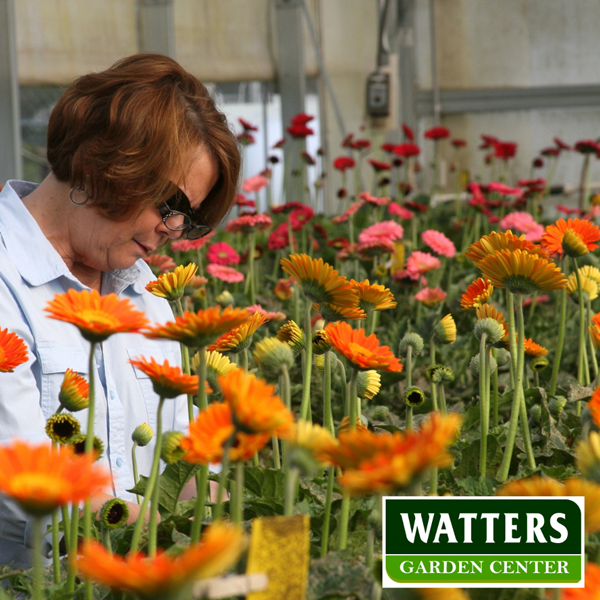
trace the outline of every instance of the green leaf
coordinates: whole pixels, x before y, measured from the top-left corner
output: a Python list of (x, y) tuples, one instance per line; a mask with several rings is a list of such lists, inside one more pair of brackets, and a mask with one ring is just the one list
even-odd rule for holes
[(477, 477), (469, 477), (461, 479), (456, 479), (456, 485), (464, 491), (467, 496), (491, 496), (495, 495), (496, 490), (500, 483), (492, 477), (481, 478)]
[[(479, 455), (480, 451), (480, 439), (475, 439), (467, 446), (462, 450), (460, 462), (454, 471), (454, 476), (457, 480), (460, 478), (477, 477), (480, 471), (480, 459)], [(486, 473), (495, 474), (501, 463), (502, 459), (502, 450), (499, 442), (495, 436), (488, 434), (487, 443), (487, 466)]]
[(283, 498), (285, 490), (285, 476), (282, 470), (278, 470), (264, 467), (245, 467), (245, 488), (255, 496), (262, 499), (271, 498)]

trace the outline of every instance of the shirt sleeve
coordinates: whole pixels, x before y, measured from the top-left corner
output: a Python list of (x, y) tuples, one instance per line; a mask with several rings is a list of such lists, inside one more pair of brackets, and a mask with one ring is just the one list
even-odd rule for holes
[(36, 361), (35, 346), (32, 333), (23, 313), (5, 282), (0, 277), (0, 328), (16, 333), (24, 342), (28, 350), (28, 361), (16, 367), (13, 372), (0, 372), (0, 443), (6, 443), (13, 438), (18, 438), (31, 441), (42, 441), (47, 439), (44, 434), (45, 428), (45, 420), (40, 404), (40, 384), (34, 375), (33, 368)]

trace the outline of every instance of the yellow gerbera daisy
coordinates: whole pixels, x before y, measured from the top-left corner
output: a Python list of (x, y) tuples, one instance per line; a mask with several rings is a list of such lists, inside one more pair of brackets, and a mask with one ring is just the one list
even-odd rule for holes
[(398, 305), (391, 291), (381, 284), (370, 284), (368, 279), (362, 282), (358, 282), (353, 279), (349, 282), (358, 294), (359, 302), (359, 307), (363, 309), (367, 313), (373, 310), (384, 310), (394, 308)]
[(253, 335), (259, 327), (269, 320), (267, 315), (257, 312), (252, 314), (246, 322), (219, 337), (215, 342), (208, 347), (208, 351), (229, 352), (238, 353), (245, 349), (250, 345)]
[(191, 281), (195, 275), (198, 268), (196, 264), (191, 263), (184, 267), (181, 265), (176, 267), (174, 271), (163, 274), (159, 276), (158, 280), (150, 282), (146, 285), (145, 289), (154, 295), (169, 300), (175, 300), (182, 297), (186, 287)]
[(480, 240), (471, 244), (465, 253), (464, 256), (477, 265), (482, 260), (498, 251), (505, 250), (523, 250), (544, 258), (549, 258), (548, 253), (539, 246), (534, 244), (526, 239), (524, 234), (519, 237), (508, 230), (504, 232), (493, 232), (488, 235), (484, 235)]
[(600, 286), (600, 269), (597, 268), (590, 265), (585, 265), (579, 268), (580, 274), (593, 280)]
[(292, 320), (290, 320), (279, 328), (276, 334), (276, 337), (283, 342), (287, 343), (295, 353), (299, 353), (303, 349), (305, 344), (303, 330)]
[(304, 295), (315, 303), (326, 302), (341, 307), (355, 307), (358, 303), (358, 295), (348, 280), (340, 275), (332, 266), (324, 262), (322, 258), (314, 259), (305, 254), (295, 254), (281, 260), (282, 270), (287, 273), (297, 282), (302, 285)]
[(451, 344), (456, 341), (457, 333), (456, 323), (450, 313), (438, 322), (434, 329), (434, 337), (436, 342), (446, 344)]
[[(590, 301), (597, 298), (599, 294), (599, 286), (597, 281), (582, 274), (580, 268), (580, 279), (582, 291), (584, 295), (584, 301), (587, 295)], [(578, 294), (577, 277), (575, 271), (569, 274), (566, 287), (568, 295), (573, 295), (573, 298), (577, 303), (579, 298)]]
[(504, 288), (515, 294), (531, 294), (537, 291), (545, 291), (562, 289), (567, 286), (567, 279), (553, 261), (527, 251), (517, 249), (513, 251), (507, 250), (502, 250), (481, 260), (477, 265), (482, 272), (492, 283), (495, 287)]
[(465, 310), (475, 309), (481, 305), (488, 302), (492, 294), (494, 288), (490, 281), (482, 278), (478, 278), (469, 285), (462, 296), (460, 306)]

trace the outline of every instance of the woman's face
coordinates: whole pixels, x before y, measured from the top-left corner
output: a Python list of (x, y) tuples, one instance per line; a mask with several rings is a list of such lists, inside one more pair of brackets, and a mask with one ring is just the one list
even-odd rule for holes
[[(155, 250), (169, 238), (176, 239), (181, 236), (181, 232), (167, 229), (156, 207), (145, 208), (140, 214), (127, 221), (119, 222), (112, 221), (98, 214), (91, 205), (85, 212), (78, 212), (84, 221), (83, 226), (79, 225), (71, 237), (77, 262), (97, 271), (109, 271), (129, 268), (139, 259)], [(219, 176), (217, 162), (202, 148), (192, 162), (185, 183), (179, 186), (189, 200), (192, 209), (197, 209), (217, 182)]]

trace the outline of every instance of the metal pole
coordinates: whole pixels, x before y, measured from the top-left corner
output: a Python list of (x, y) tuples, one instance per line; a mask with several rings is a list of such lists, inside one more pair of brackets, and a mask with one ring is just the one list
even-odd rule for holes
[(429, 14), (430, 36), (431, 66), (431, 71), (433, 98), (433, 110), (434, 126), (438, 126), (440, 122), (441, 109), (440, 92), (437, 74), (436, 32), (435, 23), (435, 0), (429, 0)]
[(14, 0), (0, 0), (0, 185), (9, 179), (22, 179), (21, 141), (20, 122), (19, 91), (17, 70), (16, 27), (14, 7)]

